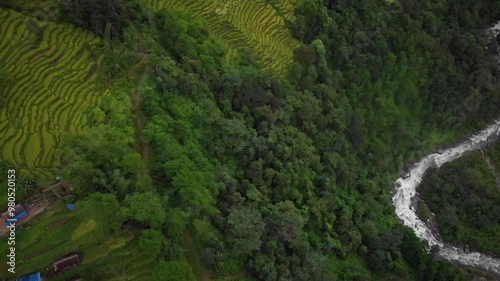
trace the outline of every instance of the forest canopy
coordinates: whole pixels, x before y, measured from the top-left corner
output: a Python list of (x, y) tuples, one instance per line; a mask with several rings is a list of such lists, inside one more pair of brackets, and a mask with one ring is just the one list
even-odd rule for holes
[[(64, 0), (60, 6), (61, 20), (91, 31), (105, 39), (94, 49), (107, 54), (100, 72), (100, 83), (113, 90), (92, 113), (92, 126), (85, 135), (64, 137), (59, 152), (61, 161), (58, 173), (74, 182), (83, 215), (108, 203), (117, 213), (103, 212), (92, 218), (106, 233), (117, 235), (133, 229), (137, 231), (138, 248), (155, 256), (155, 280), (195, 280), (200, 274), (191, 257), (195, 252), (215, 280), (239, 276), (245, 280), (277, 281), (298, 280), (466, 280), (456, 267), (427, 253), (425, 244), (396, 220), (390, 198), (392, 182), (403, 168), (436, 147), (448, 144), (479, 128), (497, 117), (500, 98), (500, 69), (493, 57), (496, 52), (484, 29), (500, 17), (497, 1), (338, 1), (304, 0), (295, 8), (295, 21), (287, 23), (293, 35), (301, 43), (284, 78), (260, 70), (258, 53), (245, 48), (228, 57), (224, 46), (208, 32), (206, 19), (181, 10), (171, 9), (149, 10), (144, 3), (132, 1)], [(466, 234), (470, 224), (481, 224), (477, 231), (499, 227), (492, 196), (483, 196), (482, 181), (488, 180), (459, 162), (444, 170), (447, 176), (431, 175), (424, 190), (431, 189), (428, 202), (432, 211), (441, 204), (448, 206), (437, 215), (443, 226), (445, 238), (474, 244)], [(476, 207), (489, 202), (490, 207), (462, 217), (459, 207), (461, 201)], [(466, 187), (449, 187), (462, 181), (458, 173), (470, 174)], [(490, 237), (475, 245), (480, 249), (492, 246), (495, 239)], [(461, 198), (448, 196), (453, 188), (460, 189)], [(472, 198), (465, 198), (469, 192), (476, 195)]]
[[(170, 164), (168, 159), (183, 159), (179, 152), (184, 151), (190, 156), (181, 162), (192, 171), (216, 171), (216, 178), (205, 177), (205, 190), (199, 187), (192, 194), (205, 195), (195, 206), (210, 206), (210, 198), (216, 198), (216, 211), (202, 219), (213, 225), (210, 236), (204, 243), (206, 250), (216, 255), (215, 269), (222, 272), (231, 268), (219, 267), (222, 263), (248, 264), (248, 269), (260, 280), (297, 279), (328, 280), (332, 275), (345, 280), (366, 279), (391, 270), (401, 277), (434, 280), (459, 278), (445, 263), (434, 261), (425, 254), (411, 255), (407, 245), (413, 238), (411, 233), (404, 234), (393, 219), (388, 197), (391, 176), (396, 174), (402, 162), (430, 144), (425, 141), (432, 131), (460, 127), (463, 133), (487, 121), (497, 113), (498, 88), (489, 86), (490, 96), (475, 109), (468, 103), (443, 105), (436, 98), (444, 98), (442, 93), (433, 95), (439, 88), (453, 85), (439, 85), (441, 79), (433, 79), (434, 74), (455, 64), (455, 59), (469, 59), (470, 53), (445, 61), (435, 61), (431, 51), (421, 50), (420, 39), (412, 33), (398, 33), (382, 27), (395, 25), (406, 29), (412, 22), (399, 23), (402, 16), (393, 8), (372, 3), (372, 10), (345, 3), (330, 9), (318, 3), (318, 17), (329, 16), (321, 21), (325, 31), (312, 40), (301, 38), (306, 44), (296, 52), (297, 63), (290, 68), (290, 79), (278, 81), (259, 72), (247, 61), (237, 61), (229, 68), (223, 64), (210, 73), (198, 68), (187, 68), (197, 76), (205, 77), (212, 94), (188, 96), (194, 103), (179, 111), (182, 105), (190, 104), (185, 97), (179, 98), (169, 92), (187, 93), (156, 83), (156, 90), (165, 92), (161, 96), (149, 91), (143, 104), (147, 113), (155, 113), (147, 130), (154, 128), (155, 135), (150, 135), (155, 155), (152, 167), (159, 167), (157, 179), (169, 182), (175, 187), (180, 175), (171, 173), (179, 168)], [(341, 270), (328, 267), (328, 256), (347, 259), (354, 253), (367, 261), (368, 271), (349, 271), (348, 264)], [(363, 13), (384, 13), (388, 20), (375, 27), (367, 15), (357, 18), (360, 33), (349, 32), (346, 12), (355, 17)], [(488, 52), (480, 51), (473, 57), (486, 65), (488, 83), (497, 84), (498, 80), (488, 75), (498, 75), (497, 66), (490, 63)], [(449, 83), (462, 83), (459, 75), (469, 75), (469, 67), (455, 67), (458, 76)], [(450, 96), (471, 94), (464, 85), (457, 85), (458, 92), (449, 91)], [(176, 204), (183, 202), (194, 205), (174, 192), (169, 198)], [(420, 265), (423, 270), (418, 275), (404, 268)], [(222, 248), (218, 237), (227, 237), (228, 245)], [(445, 44), (437, 49), (454, 56)], [(179, 62), (193, 63), (191, 56), (184, 56)], [(314, 17), (298, 8), (299, 17)], [(459, 119), (475, 113), (482, 118)], [(192, 208), (188, 207), (188, 216), (197, 217)], [(304, 29), (311, 30), (318, 26), (317, 21)], [(208, 140), (209, 145), (195, 146), (203, 140)], [(477, 26), (477, 37), (481, 36), (482, 26)], [(149, 95), (156, 98), (148, 108)], [(243, 238), (247, 241), (244, 246), (237, 243)], [(454, 116), (465, 108), (468, 113)], [(363, 29), (376, 33), (363, 35)], [(210, 127), (217, 129), (208, 134)], [(301, 7), (312, 4), (307, 1)], [(335, 32), (334, 28), (347, 32)], [(241, 228), (235, 219), (241, 220)], [(195, 233), (201, 233), (195, 225)], [(167, 137), (169, 131), (175, 135)]]

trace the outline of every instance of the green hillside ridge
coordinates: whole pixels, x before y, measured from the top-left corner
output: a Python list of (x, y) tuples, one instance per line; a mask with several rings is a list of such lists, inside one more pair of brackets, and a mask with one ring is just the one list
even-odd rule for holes
[(94, 82), (96, 78), (95, 70), (103, 57), (96, 57), (91, 54), (88, 47), (99, 43), (100, 39), (90, 32), (67, 25), (39, 21), (22, 15), (12, 10), (0, 9), (0, 60), (1, 70), (7, 74), (0, 82), (0, 133), (3, 137), (0, 143), (0, 148), (3, 158), (12, 160), (15, 165), (29, 172), (43, 177), (48, 176), (55, 159), (54, 155), (63, 133), (81, 134), (90, 126), (89, 115), (92, 110), (106, 94), (98, 90)]

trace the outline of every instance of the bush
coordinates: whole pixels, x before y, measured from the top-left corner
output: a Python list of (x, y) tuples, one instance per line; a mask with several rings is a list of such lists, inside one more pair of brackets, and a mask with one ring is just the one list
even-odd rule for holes
[(139, 245), (142, 250), (150, 254), (155, 257), (158, 256), (162, 249), (165, 243), (165, 239), (162, 235), (160, 231), (153, 229), (146, 229), (148, 230), (143, 230), (139, 239)]

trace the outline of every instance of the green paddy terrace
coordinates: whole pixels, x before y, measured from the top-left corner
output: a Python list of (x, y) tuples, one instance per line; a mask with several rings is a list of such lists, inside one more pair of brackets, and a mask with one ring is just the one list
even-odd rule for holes
[(91, 49), (101, 41), (91, 33), (71, 26), (40, 21), (23, 15), (13, 10), (0, 9), (0, 75), (0, 136), (0, 156), (13, 162), (17, 167), (41, 177), (50, 176), (50, 172), (55, 160), (55, 153), (63, 133), (82, 134), (90, 124), (90, 112), (99, 102), (101, 97), (107, 94), (98, 88), (95, 82), (97, 69), (102, 56), (92, 54)]
[(195, 15), (199, 15), (207, 20), (210, 34), (223, 42), (228, 52), (228, 58), (237, 54), (238, 50), (246, 48), (253, 50), (263, 71), (267, 71), (277, 76), (284, 75), (287, 67), (293, 61), (293, 50), (300, 46), (300, 42), (293, 38), (284, 22), (294, 20), (294, 9), (300, 0), (213, 0), (209, 1), (203, 0), (148, 0), (146, 1), (153, 10), (168, 9), (184, 9)]

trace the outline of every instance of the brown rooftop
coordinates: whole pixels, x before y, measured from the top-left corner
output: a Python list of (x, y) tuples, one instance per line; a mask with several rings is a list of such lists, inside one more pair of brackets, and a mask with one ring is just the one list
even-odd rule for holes
[(59, 272), (68, 268), (71, 267), (78, 265), (80, 263), (80, 259), (78, 254), (71, 254), (71, 255), (64, 257), (53, 262), (53, 267), (55, 272)]

